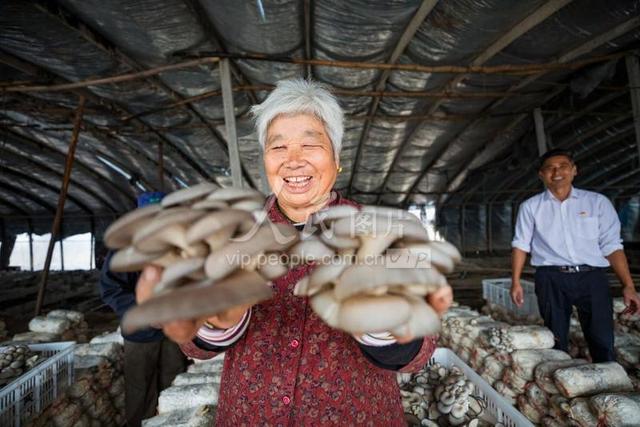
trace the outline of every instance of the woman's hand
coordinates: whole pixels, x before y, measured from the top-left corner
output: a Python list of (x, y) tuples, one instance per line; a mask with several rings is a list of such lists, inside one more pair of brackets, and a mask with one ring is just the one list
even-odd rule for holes
[[(205, 317), (197, 319), (178, 320), (155, 326), (161, 328), (166, 336), (178, 344), (182, 344), (190, 341), (195, 337), (198, 330), (207, 322), (213, 326), (220, 329), (226, 329), (234, 326), (239, 322), (250, 307), (249, 305), (242, 305), (230, 309), (211, 317)], [(136, 303), (141, 304), (153, 297), (153, 290), (160, 281), (163, 269), (160, 267), (152, 265), (147, 265), (143, 270), (136, 286)]]

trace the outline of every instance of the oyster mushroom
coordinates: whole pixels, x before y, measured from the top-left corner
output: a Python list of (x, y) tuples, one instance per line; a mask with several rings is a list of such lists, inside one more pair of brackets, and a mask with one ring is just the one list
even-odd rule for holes
[(339, 328), (354, 334), (365, 332), (383, 332), (388, 331), (406, 322), (409, 318), (411, 314), (411, 307), (405, 299), (399, 296), (389, 295), (375, 296), (361, 295), (357, 295), (342, 302), (339, 309), (338, 316)]
[(360, 212), (352, 217), (346, 217), (335, 221), (332, 225), (332, 231), (339, 237), (359, 237), (361, 244), (357, 252), (357, 256), (359, 260), (365, 260), (369, 257), (374, 257), (380, 255), (395, 241), (404, 238), (419, 241), (428, 241), (428, 236), (426, 230), (419, 221), (411, 219), (406, 219), (394, 220), (388, 216)]
[(220, 188), (216, 185), (209, 182), (205, 182), (189, 187), (171, 193), (164, 197), (160, 204), (164, 208), (166, 208), (177, 205), (192, 203), (204, 198)]
[(266, 252), (281, 251), (286, 249), (295, 244), (299, 237), (297, 231), (291, 226), (287, 224), (274, 224), (270, 223), (262, 226), (254, 233), (245, 239), (232, 241), (228, 244), (216, 252), (210, 254), (205, 263), (205, 271), (208, 277), (214, 279), (219, 279), (224, 277), (238, 268), (243, 267), (255, 267), (252, 263), (256, 256)]
[(157, 252), (166, 251), (174, 247), (179, 247), (187, 256), (201, 256), (206, 254), (206, 245), (200, 243), (189, 245), (186, 240), (186, 229), (191, 223), (204, 215), (205, 211), (193, 210), (189, 210), (185, 211), (179, 210), (168, 214), (156, 217), (135, 233), (133, 240), (133, 244), (139, 251), (146, 252)]
[(261, 202), (264, 200), (264, 195), (256, 190), (246, 188), (229, 187), (225, 188), (222, 188), (210, 194), (206, 197), (206, 200), (222, 201), (231, 204), (236, 201), (244, 200), (248, 200), (252, 199)]
[(107, 247), (114, 249), (120, 249), (130, 245), (134, 232), (146, 223), (162, 209), (160, 205), (156, 204), (136, 209), (124, 215), (109, 226), (104, 235), (104, 242)]
[(234, 234), (240, 225), (244, 222), (251, 224), (255, 223), (252, 215), (246, 211), (235, 209), (226, 209), (206, 214), (206, 216), (200, 218), (187, 229), (185, 237), (187, 245), (192, 245), (200, 241), (205, 241), (208, 245), (211, 252), (215, 251), (223, 247)]
[(332, 290), (328, 290), (319, 293), (310, 299), (310, 303), (315, 313), (326, 323), (330, 326), (338, 329), (340, 325), (339, 313), (340, 309), (340, 303), (335, 298)]
[(289, 250), (289, 253), (292, 259), (299, 260), (299, 264), (314, 262), (333, 257), (335, 253), (332, 249), (328, 247), (316, 236), (311, 236), (300, 241)]
[(388, 287), (397, 286), (401, 291), (407, 284), (412, 285), (424, 290), (423, 295), (434, 291), (443, 286), (446, 286), (446, 279), (440, 273), (433, 269), (395, 268), (389, 268), (382, 263), (373, 265), (356, 264), (345, 270), (337, 280), (335, 291), (336, 299), (343, 300), (359, 293), (371, 291), (381, 287)]
[(158, 253), (146, 253), (139, 251), (133, 246), (129, 246), (116, 252), (111, 259), (109, 268), (115, 272), (133, 272), (140, 271), (145, 265), (150, 264), (165, 267), (183, 258), (171, 250)]
[(154, 297), (142, 304), (134, 307), (125, 314), (122, 324), (123, 331), (126, 335), (154, 324), (160, 324), (183, 319), (194, 319), (213, 316), (235, 306), (242, 305), (251, 305), (270, 298), (272, 294), (272, 290), (266, 283), (265, 279), (257, 273), (244, 270), (241, 270), (221, 281), (209, 279), (193, 285), (176, 288), (175, 290)]
[(416, 297), (406, 297), (411, 306), (411, 314), (409, 320), (404, 324), (390, 330), (391, 333), (396, 336), (417, 336), (415, 337), (435, 335), (440, 331), (440, 321), (436, 312), (422, 298)]
[(195, 257), (191, 258), (183, 259), (170, 265), (163, 271), (160, 283), (154, 288), (154, 293), (159, 294), (180, 284), (181, 281), (190, 280), (202, 280), (206, 277), (203, 270), (205, 259), (204, 257)]

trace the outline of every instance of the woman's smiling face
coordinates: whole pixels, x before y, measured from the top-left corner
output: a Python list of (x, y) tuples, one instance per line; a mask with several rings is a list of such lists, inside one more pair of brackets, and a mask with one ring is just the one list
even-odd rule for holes
[(267, 131), (264, 159), (266, 173), (270, 187), (276, 196), (281, 207), (295, 209), (303, 209), (321, 202), (328, 195), (335, 183), (337, 176), (337, 164), (331, 142), (328, 136), (323, 122), (313, 115), (304, 113), (292, 115), (279, 115), (270, 124)]

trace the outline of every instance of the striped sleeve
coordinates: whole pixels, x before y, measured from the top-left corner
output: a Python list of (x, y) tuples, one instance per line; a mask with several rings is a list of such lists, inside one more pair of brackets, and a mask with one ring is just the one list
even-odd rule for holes
[(207, 344), (218, 347), (226, 347), (235, 343), (243, 335), (247, 328), (251, 317), (251, 308), (244, 315), (238, 324), (228, 329), (217, 329), (206, 326), (202, 326), (197, 332), (196, 337)]
[(361, 335), (353, 335), (354, 339), (361, 344), (368, 346), (375, 347), (381, 347), (390, 345), (396, 343), (396, 339), (388, 332), (383, 332), (381, 333), (369, 333)]

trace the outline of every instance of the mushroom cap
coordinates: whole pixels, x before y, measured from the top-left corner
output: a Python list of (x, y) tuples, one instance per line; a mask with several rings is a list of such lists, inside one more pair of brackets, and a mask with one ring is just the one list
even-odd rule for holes
[(219, 211), (211, 212), (200, 218), (189, 227), (186, 232), (186, 240), (189, 245), (205, 239), (213, 235), (217, 232), (224, 228), (231, 227), (235, 230), (240, 223), (244, 221), (253, 223), (254, 220), (252, 214), (245, 211), (236, 209), (226, 209)]
[(356, 294), (373, 291), (377, 288), (382, 287), (386, 287), (410, 285), (423, 285), (428, 289), (446, 286), (446, 279), (436, 269), (430, 268), (426, 269), (410, 268), (398, 268), (388, 267), (386, 262), (371, 265), (367, 264), (356, 264), (346, 269), (336, 281), (336, 285), (334, 290), (336, 299), (340, 301), (344, 300)]
[(330, 258), (334, 256), (335, 252), (327, 246), (316, 236), (312, 235), (307, 238), (300, 241), (289, 250), (289, 254), (292, 260), (300, 260), (299, 264), (319, 261), (328, 257)]
[(411, 315), (408, 321), (404, 324), (389, 331), (396, 336), (412, 336), (417, 337), (431, 336), (437, 334), (441, 328), (441, 321), (434, 309), (427, 304), (423, 298), (413, 297), (406, 297), (411, 306)]
[(337, 236), (347, 237), (364, 236), (374, 238), (384, 238), (394, 240), (405, 238), (421, 241), (428, 241), (428, 235), (426, 230), (422, 224), (416, 220), (410, 219), (394, 219), (390, 217), (366, 212), (361, 212), (351, 217), (346, 217), (335, 221), (332, 225), (332, 229)]
[(453, 256), (449, 248), (446, 248), (446, 251), (442, 250), (442, 246), (435, 244), (437, 242), (429, 242), (427, 243), (414, 243), (402, 244), (401, 252), (405, 251), (409, 254), (414, 255), (426, 262), (436, 267), (441, 271), (445, 273), (449, 273), (453, 271), (457, 261), (454, 253)]
[(360, 240), (355, 237), (351, 237), (337, 236), (329, 230), (325, 232), (321, 232), (319, 235), (320, 240), (328, 246), (338, 250), (349, 249), (357, 249), (360, 245)]
[(326, 290), (319, 293), (309, 300), (314, 311), (325, 323), (334, 328), (339, 328), (339, 320), (340, 304), (334, 297), (332, 290)]
[(238, 305), (252, 305), (270, 298), (272, 294), (272, 290), (258, 273), (241, 270), (221, 281), (210, 279), (197, 284), (178, 288), (171, 292), (159, 295), (127, 311), (122, 322), (122, 330), (126, 335), (154, 324), (161, 324), (176, 320), (196, 319), (213, 316)]
[(149, 221), (152, 217), (163, 208), (158, 204), (151, 205), (136, 209), (122, 216), (108, 227), (105, 233), (104, 238), (105, 245), (111, 249), (120, 249), (130, 245), (134, 232)]
[(416, 216), (405, 210), (390, 207), (369, 205), (364, 205), (360, 210), (360, 212), (378, 215), (383, 217), (390, 218), (395, 220), (400, 219), (412, 220), (420, 222)]
[(228, 204), (223, 201), (209, 200), (201, 200), (194, 203), (191, 207), (194, 209), (211, 210), (216, 210), (228, 208)]
[(255, 190), (247, 188), (225, 187), (218, 190), (212, 193), (207, 196), (206, 200), (210, 200), (223, 201), (229, 203), (237, 200), (246, 199), (254, 199), (260, 201), (264, 201), (264, 195), (261, 193)]
[(247, 235), (232, 239), (228, 244), (217, 251), (210, 254), (207, 258), (205, 264), (205, 271), (208, 277), (216, 279), (222, 278), (243, 264), (251, 260), (257, 255), (264, 252), (270, 252), (281, 251), (286, 249), (297, 242), (299, 236), (296, 229), (288, 224), (284, 224), (266, 223), (258, 228), (254, 233), (248, 233)]
[(257, 210), (260, 210), (264, 208), (264, 201), (255, 199), (247, 199), (243, 200), (236, 201), (231, 204), (231, 208), (236, 209), (242, 210), (250, 212)]
[(173, 237), (176, 239), (183, 239), (186, 232), (186, 224), (194, 221), (203, 216), (207, 212), (198, 210), (188, 209), (184, 211), (181, 208), (171, 213), (156, 217), (136, 232), (133, 238), (133, 244), (138, 250), (148, 252), (157, 252), (169, 249), (172, 245), (166, 237)]
[(202, 183), (175, 191), (165, 196), (161, 202), (161, 206), (165, 208), (176, 205), (189, 203), (204, 197), (211, 193), (219, 188), (217, 185), (209, 182), (204, 182)]
[(195, 280), (201, 280), (205, 278), (203, 269), (205, 258), (203, 257), (194, 257), (192, 258), (182, 259), (170, 265), (163, 271), (160, 283), (154, 288), (154, 293), (157, 294), (172, 288), (179, 284), (179, 282), (188, 278), (199, 271), (201, 272), (201, 277)]
[(358, 208), (348, 205), (335, 205), (319, 211), (313, 214), (312, 219), (312, 223), (317, 225), (323, 223), (328, 224), (338, 219), (349, 217), (353, 216), (359, 212)]
[(114, 254), (110, 261), (109, 269), (114, 272), (134, 272), (142, 270), (145, 265), (149, 264), (154, 260), (163, 256), (163, 252), (159, 252), (151, 253), (138, 251), (134, 246), (128, 246), (125, 248), (121, 249)]
[(278, 262), (273, 262), (272, 255), (279, 255), (275, 254), (266, 253), (265, 256), (267, 262), (260, 264), (257, 269), (260, 274), (264, 277), (269, 280), (273, 280), (286, 274), (289, 270), (288, 266), (278, 260)]
[(359, 333), (366, 333), (385, 332), (405, 323), (409, 320), (411, 313), (411, 307), (405, 298), (393, 295), (372, 296), (364, 295), (357, 295), (341, 302), (338, 318), (339, 328), (354, 334)]
[[(307, 285), (304, 289), (304, 295), (311, 296), (321, 291), (326, 287), (330, 287), (333, 283), (342, 273), (345, 269), (351, 265), (351, 261), (341, 257), (336, 257), (330, 263), (319, 265), (313, 270), (309, 276), (309, 280)], [(300, 289), (301, 293), (303, 290)]]

